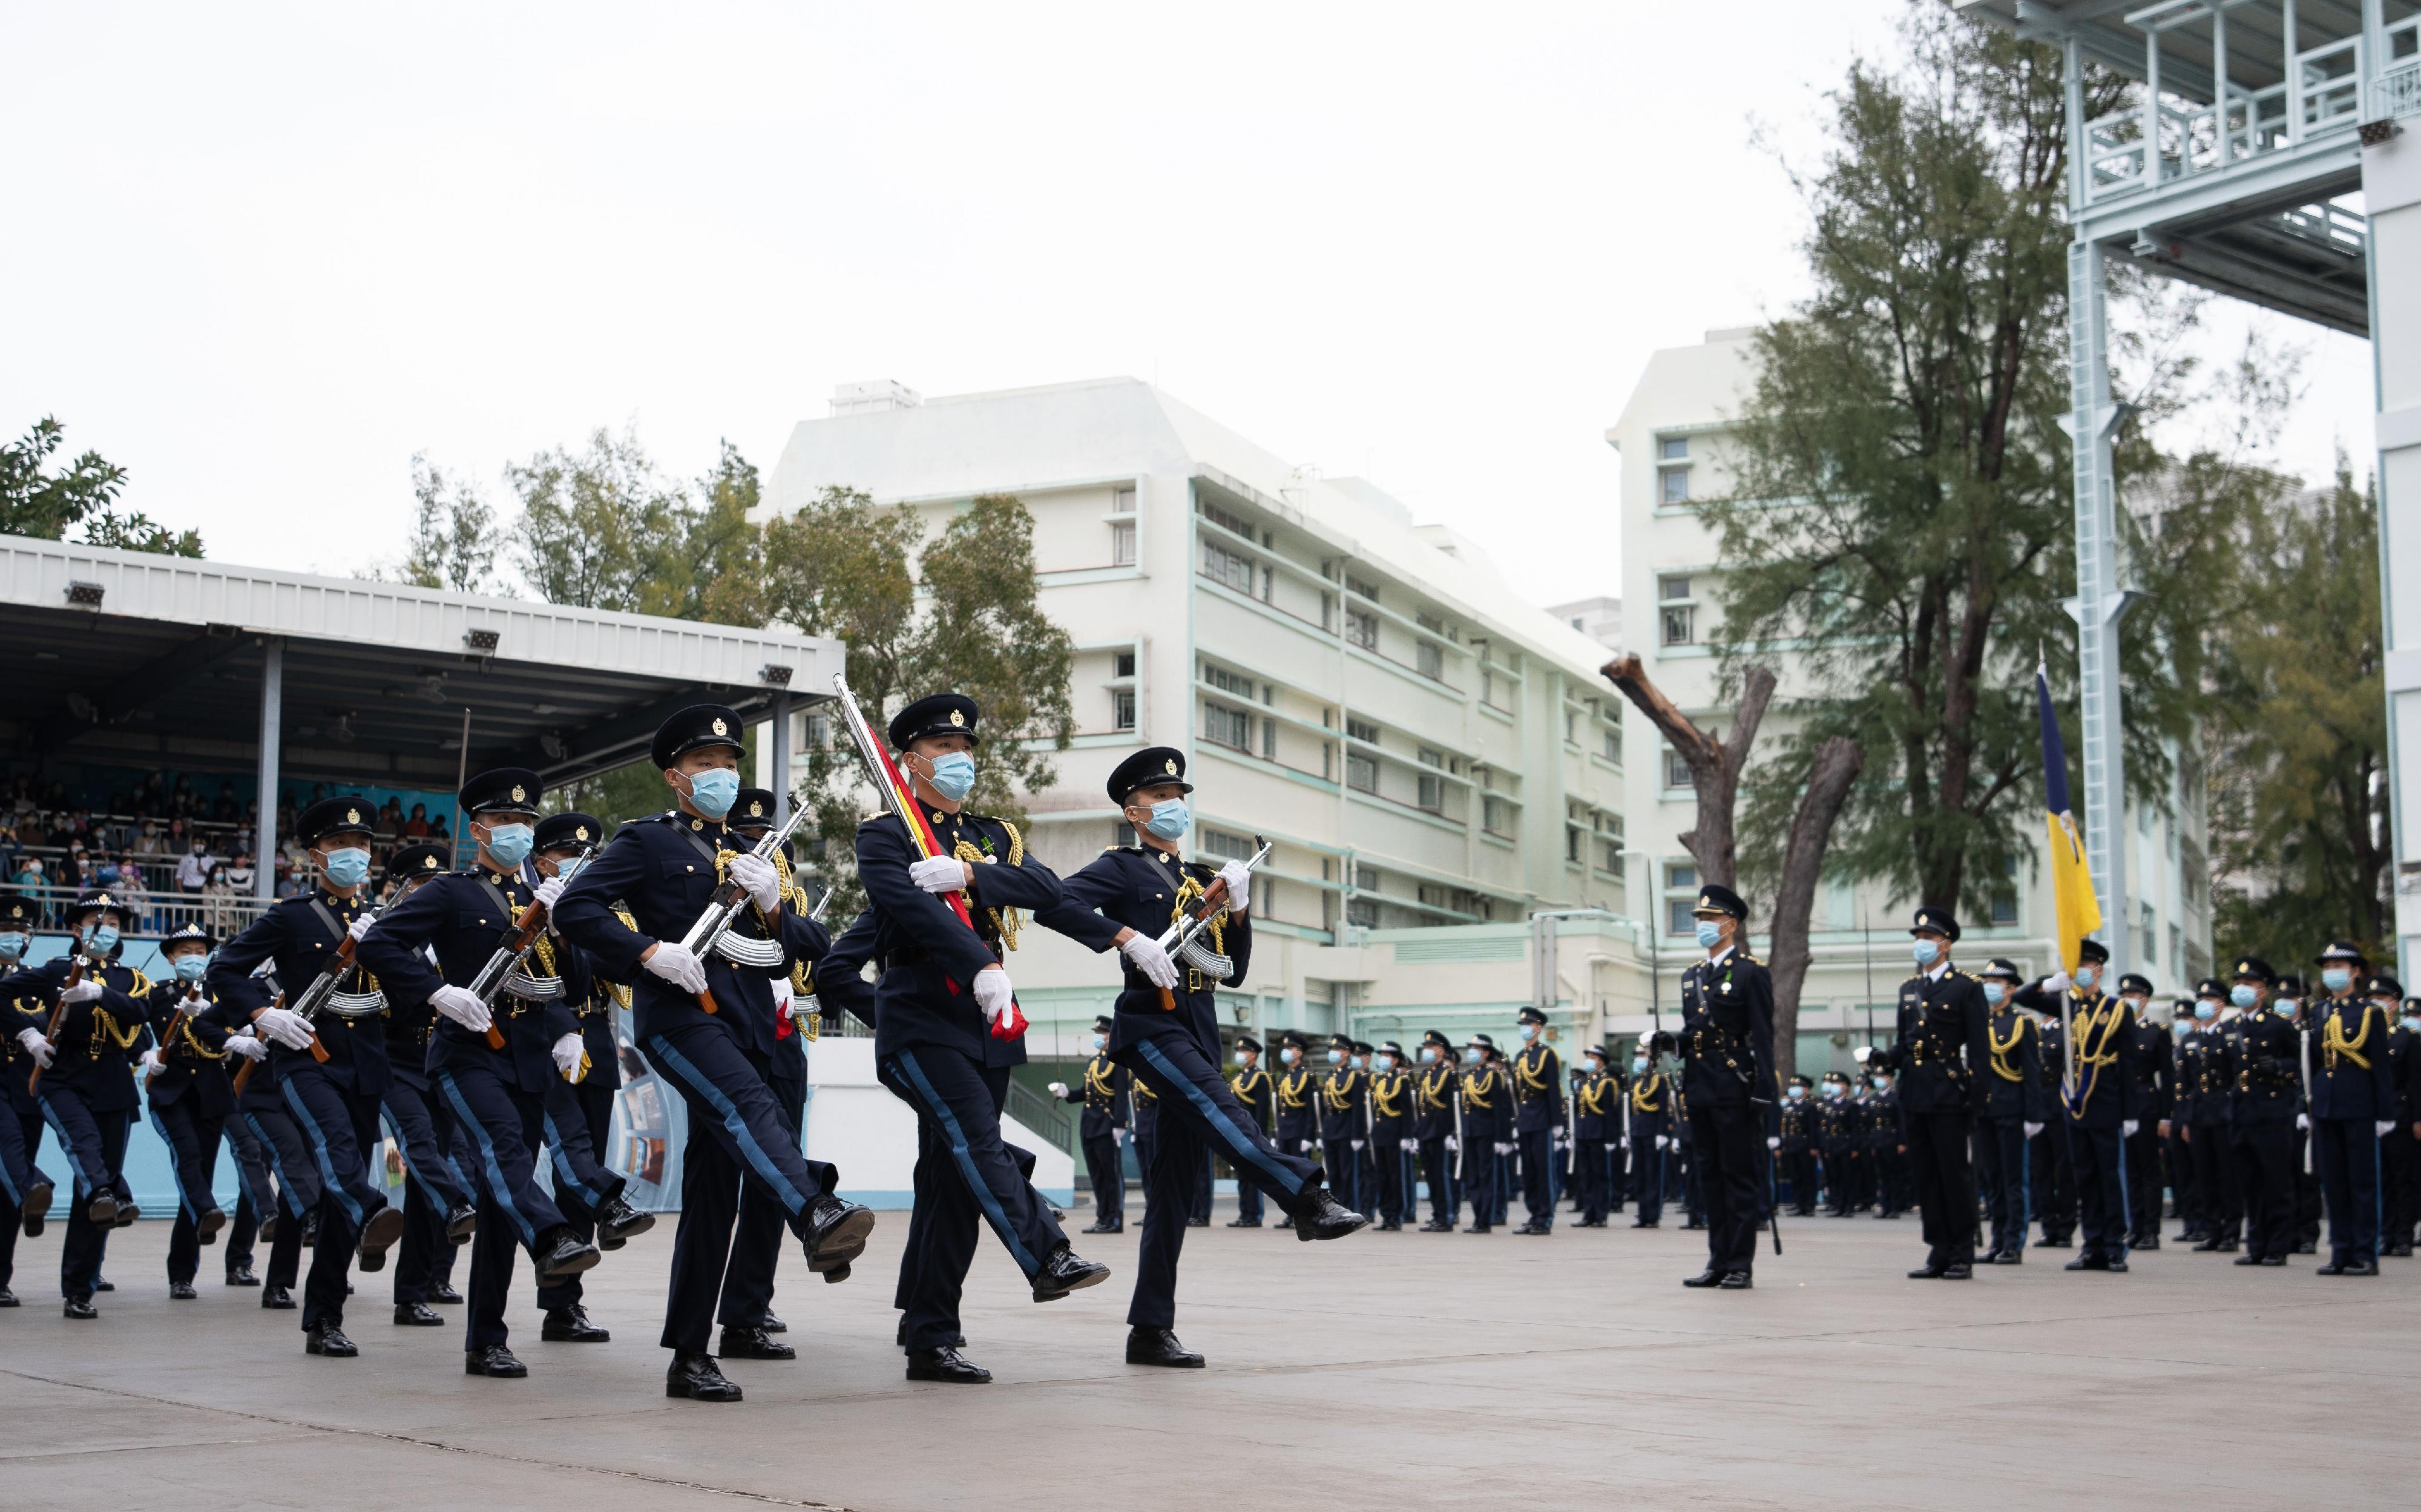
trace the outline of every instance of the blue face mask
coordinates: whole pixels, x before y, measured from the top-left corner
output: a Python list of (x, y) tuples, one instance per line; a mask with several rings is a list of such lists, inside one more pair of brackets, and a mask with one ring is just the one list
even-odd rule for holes
[(1350, 1068), (1356, 1070), (1364, 1069), (1366, 1064), (1364, 1058), (1357, 1054), (1350, 1058)]
[(1475, 1065), (1480, 1062), (1482, 1052), (1476, 1048), (1465, 1049), (1463, 1059), (1466, 1063)]
[(2331, 966), (2324, 969), (2321, 974), (2323, 985), (2331, 991), (2341, 991), (2350, 987), (2351, 979), (2351, 968)]
[(719, 820), (728, 814), (736, 800), (741, 784), (736, 771), (716, 768), (690, 774), (690, 803), (704, 818)]
[(933, 788), (948, 801), (954, 803), (961, 802), (971, 791), (976, 779), (976, 766), (972, 756), (963, 751), (950, 753), (932, 760), (932, 770), (929, 780)]
[(1282, 1064), (1292, 1065), (1300, 1058), (1300, 1052), (1292, 1047), (1288, 1047), (1281, 1050), (1280, 1056)]
[(1433, 1064), (1437, 1058), (1437, 1050), (1433, 1047), (1424, 1047), (1419, 1053), (1420, 1061), (1424, 1064)]
[(2210, 1021), (2216, 1015), (2216, 1005), (2209, 999), (2196, 1001), (2194, 1010), (2194, 1016), (2199, 1021)]
[(1940, 947), (1934, 941), (1920, 939), (1913, 942), (1912, 954), (1916, 963), (1921, 967), (1929, 967), (1940, 956)]
[(2230, 1000), (2237, 1007), (2248, 1009), (2255, 1005), (2257, 995), (2255, 988), (2242, 984), (2238, 984), (2231, 988)]
[(178, 958), (174, 963), (174, 972), (178, 980), (184, 983), (195, 983), (203, 976), (208, 961), (207, 954), (188, 954)]
[(1100, 1034), (1095, 1034), (1089, 1037), (1092, 1048), (1098, 1052), (1106, 1048), (1106, 1037)]
[(1649, 1067), (1647, 1058), (1634, 1057), (1631, 1063), (1631, 1069), (1633, 1076), (1644, 1075)]
[(2072, 978), (2076, 986), (2083, 990), (2091, 990), (2099, 981), (2099, 968), (2088, 964), (2079, 966)]
[(1234, 1054), (1234, 1062), (1241, 1067), (1249, 1065), (1248, 1052), (1240, 1049)]
[(1695, 924), (1695, 936), (1700, 947), (1711, 949), (1721, 942), (1723, 930), (1720, 925), (1712, 920), (1700, 919)]
[(1999, 1005), (2007, 994), (2006, 985), (1998, 981), (1988, 981), (1982, 984), (1983, 996), (1989, 1005)]
[(499, 824), (491, 828), (484, 848), (507, 868), (518, 867), (531, 853), (534, 843), (534, 829), (529, 824)]
[(1879, 1092), (1888, 1091), (1889, 1083), (1889, 1078), (1874, 1078), (1871, 1083), (1873, 1089)]
[(30, 937), (23, 932), (0, 932), (0, 959), (15, 960), (21, 958), (30, 943)]
[(120, 932), (117, 927), (104, 923), (92, 926), (86, 933), (86, 948), (93, 954), (105, 956), (115, 950), (120, 942)]
[(328, 851), (322, 869), (324, 878), (330, 885), (348, 888), (359, 885), (367, 879), (371, 853), (365, 848), (345, 848)]
[(2400, 1022), (2403, 1027), (2410, 1030), (2421, 1031), (2421, 1017), (2408, 1014), (2401, 1019)]
[(1801, 1100), (1804, 1094), (1804, 1088), (1793, 1084), (1788, 1090), (1788, 1098), (1791, 1100)]
[(1161, 800), (1150, 806), (1150, 817), (1143, 827), (1150, 834), (1160, 838), (1173, 841), (1181, 839), (1189, 830), (1191, 821), (1190, 809), (1182, 798)]
[(1346, 1059), (1344, 1052), (1331, 1049), (1327, 1053), (1327, 1060), (1332, 1066), (1342, 1065)]

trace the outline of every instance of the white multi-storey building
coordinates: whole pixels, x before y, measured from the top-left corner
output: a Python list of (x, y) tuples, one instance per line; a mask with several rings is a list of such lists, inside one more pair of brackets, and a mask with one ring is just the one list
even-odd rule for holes
[[(1606, 441), (1621, 453), (1622, 601), (1632, 606), (1624, 639), (1665, 694), (1704, 726), (1724, 727), (1711, 649), (1722, 565), (1694, 501), (1727, 492), (1726, 431), (1745, 401), (1753, 374), (1750, 330), (1711, 330), (1702, 344), (1655, 352)], [(2126, 827), (2135, 917), (2129, 919), (2131, 963), (2165, 991), (2189, 990), (2212, 962), (2204, 791), (2189, 751), (2176, 764), (2178, 779), (2164, 804), (2135, 805)], [(1910, 971), (1905, 927), (1913, 903), (1882, 887), (1841, 877), (1825, 883), (1815, 909), (1814, 962), (1802, 1000), (1801, 1069), (1848, 1065), (1851, 1044), (1864, 1042), (1868, 1008), (1887, 1035), (1893, 989)], [(1688, 771), (1642, 714), (1627, 709), (1626, 802), (1640, 911), (1670, 950), (1686, 950), (1698, 876), (1677, 836), (1695, 816)], [(1967, 917), (1959, 957), (1971, 965), (2004, 955), (2032, 972), (2052, 968), (2050, 878), (2041, 866), (2023, 864), (1979, 917)], [(1760, 739), (1772, 742), (1788, 725), (1789, 700), (1813, 692), (1787, 654), (1778, 660), (1780, 686)], [(2038, 809), (2022, 803), (2016, 819), (2022, 834), (2039, 835)], [(1752, 899), (1762, 924), (1769, 900)]]
[[(1077, 734), (1050, 789), (1027, 796), (1034, 852), (1062, 872), (1131, 837), (1102, 788), (1111, 768), (1141, 745), (1179, 746), (1197, 785), (1193, 854), (1246, 856), (1260, 834), (1276, 848), (1255, 891), (1256, 949), (1245, 990), (1220, 997), (1223, 1023), (1393, 1034), (1383, 1005), (1417, 1001), (1455, 1022), (1501, 1030), (1531, 988), (1523, 962), (1530, 912), (1546, 907), (1623, 908), (1623, 728), (1615, 694), (1598, 676), (1604, 646), (1510, 591), (1478, 546), (1438, 526), (1415, 526), (1405, 507), (1367, 482), (1289, 464), (1140, 381), (1115, 379), (929, 399), (893, 382), (847, 384), (826, 418), (800, 422), (767, 483), (765, 511), (789, 513), (835, 484), (916, 507), (934, 528), (979, 494), (1015, 494), (1032, 513), (1040, 605), (1074, 639)], [(1067, 1052), (1116, 991), (1116, 969), (1042, 930), (1031, 930), (1010, 965), (1043, 1053)], [(1440, 925), (1495, 926), (1437, 944)]]

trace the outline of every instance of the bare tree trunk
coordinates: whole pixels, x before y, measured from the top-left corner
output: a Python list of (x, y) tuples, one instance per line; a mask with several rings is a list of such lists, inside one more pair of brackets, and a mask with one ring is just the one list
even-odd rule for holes
[(1796, 1073), (1797, 1024), (1800, 998), (1811, 959), (1809, 929), (1813, 903), (1830, 834), (1865, 760), (1863, 748), (1847, 736), (1834, 736), (1819, 746), (1810, 767), (1807, 784), (1788, 832), (1774, 906), (1769, 964), (1773, 991), (1776, 1073), (1786, 1086)]
[(1696, 862), (1701, 881), (1732, 887), (1736, 880), (1735, 809), (1740, 777), (1776, 684), (1776, 675), (1763, 664), (1746, 668), (1728, 739), (1701, 729), (1650, 681), (1637, 654), (1624, 654), (1603, 665), (1601, 673), (1654, 724), (1684, 759), (1692, 775), (1696, 803), (1695, 823), (1678, 837)]

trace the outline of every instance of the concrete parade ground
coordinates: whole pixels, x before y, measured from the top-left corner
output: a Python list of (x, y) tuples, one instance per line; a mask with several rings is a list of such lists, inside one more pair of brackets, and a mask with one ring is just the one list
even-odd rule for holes
[(2243, 1268), (2171, 1244), (2121, 1277), (2060, 1272), (2072, 1251), (2041, 1251), (1963, 1284), (1902, 1279), (1922, 1257), (1916, 1219), (1785, 1219), (1783, 1258), (1765, 1249), (1750, 1293), (1682, 1290), (1705, 1254), (1697, 1232), (1558, 1229), (1551, 1239), (1366, 1233), (1330, 1245), (1218, 1226), (1188, 1235), (1178, 1333), (1210, 1362), (1198, 1373), (1130, 1368), (1120, 1359), (1138, 1230), (1077, 1242), (1117, 1271), (1106, 1286), (1039, 1307), (988, 1235), (968, 1286), (968, 1353), (996, 1376), (983, 1388), (905, 1383), (889, 1303), (905, 1214), (884, 1213), (852, 1281), (827, 1287), (787, 1254), (776, 1301), (800, 1361), (726, 1363), (747, 1401), (719, 1408), (664, 1399), (657, 1335), (672, 1231), (668, 1221), (589, 1273), (590, 1311), (615, 1336), (601, 1347), (539, 1343), (524, 1262), (511, 1324), (530, 1379), (496, 1382), (461, 1374), (460, 1307), (445, 1330), (393, 1327), (386, 1274), (362, 1278), (347, 1321), (359, 1360), (306, 1358), (294, 1313), (263, 1314), (253, 1291), (222, 1288), (217, 1250), (205, 1250), (199, 1302), (171, 1303), (161, 1270), (169, 1226), (148, 1221), (113, 1238), (98, 1322), (62, 1319), (55, 1291), (59, 1227), (18, 1247), (19, 1310), (0, 1312), (0, 1506), (79, 1509), (702, 1509), (740, 1503), (868, 1509), (1399, 1509), (1428, 1506), (2012, 1508), (2087, 1505), (2366, 1508), (2405, 1500), (2404, 1388), (2421, 1329), (2421, 1261), (2388, 1260), (2377, 1280), (2318, 1278), (2307, 1256), (2283, 1270)]

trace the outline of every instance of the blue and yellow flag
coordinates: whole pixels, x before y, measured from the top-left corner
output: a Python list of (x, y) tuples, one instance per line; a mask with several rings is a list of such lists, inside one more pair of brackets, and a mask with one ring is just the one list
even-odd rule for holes
[(2038, 662), (2037, 687), (2043, 752), (2049, 861), (2054, 889), (2056, 935), (2063, 969), (2072, 975), (2078, 966), (2080, 941), (2097, 932), (2102, 924), (2085, 848), (2071, 810), (2064, 746), (2047, 679), (2047, 668)]

